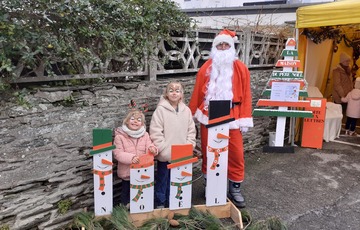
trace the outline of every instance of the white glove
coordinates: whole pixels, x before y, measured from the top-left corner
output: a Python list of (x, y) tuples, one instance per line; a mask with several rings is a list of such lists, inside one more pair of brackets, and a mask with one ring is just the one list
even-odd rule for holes
[(240, 131), (243, 133), (246, 133), (247, 132), (249, 128), (244, 126), (245, 127), (240, 127)]

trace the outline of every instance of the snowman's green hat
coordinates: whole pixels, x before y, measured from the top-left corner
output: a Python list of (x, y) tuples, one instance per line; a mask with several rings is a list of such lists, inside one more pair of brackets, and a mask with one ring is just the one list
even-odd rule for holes
[(90, 151), (90, 155), (92, 155), (104, 152), (110, 150), (115, 149), (115, 147), (116, 146), (112, 145), (112, 130), (110, 129), (93, 129), (93, 149), (94, 150)]

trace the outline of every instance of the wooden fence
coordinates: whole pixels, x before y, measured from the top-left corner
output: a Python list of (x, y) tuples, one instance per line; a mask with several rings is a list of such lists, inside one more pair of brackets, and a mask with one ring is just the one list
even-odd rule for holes
[[(144, 56), (140, 63), (135, 66), (133, 61), (129, 58), (113, 59), (108, 61), (109, 64), (104, 68), (100, 69), (95, 66), (91, 69), (92, 74), (83, 74), (59, 75), (36, 77), (22, 76), (14, 81), (17, 83), (44, 82), (76, 79), (107, 78), (126, 78), (141, 77), (147, 80), (157, 80), (157, 76), (172, 74), (192, 74), (196, 73), (203, 63), (209, 58), (212, 42), (219, 30), (206, 30), (202, 29), (178, 35), (173, 37), (175, 47), (170, 45), (165, 42), (160, 43), (155, 49), (155, 55), (151, 57)], [(239, 58), (250, 68), (273, 67), (278, 59), (280, 59), (282, 51), (284, 47), (286, 39), (275, 35), (255, 33), (250, 31), (237, 32), (238, 40), (235, 44), (236, 52)]]

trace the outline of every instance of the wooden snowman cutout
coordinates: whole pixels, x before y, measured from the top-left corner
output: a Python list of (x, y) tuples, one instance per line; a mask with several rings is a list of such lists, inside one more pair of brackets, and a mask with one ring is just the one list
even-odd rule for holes
[(193, 157), (193, 148), (192, 144), (185, 144), (183, 145), (172, 145), (171, 150), (171, 163), (167, 166), (170, 170), (170, 188), (169, 209), (172, 210), (191, 208), (192, 180), (192, 164), (198, 160), (196, 157)]
[(153, 154), (150, 153), (139, 156), (140, 162), (137, 164), (131, 164), (130, 169), (130, 213), (139, 213), (150, 212), (154, 210), (154, 158)]
[(209, 101), (209, 121), (207, 126), (208, 130), (207, 162), (206, 196), (206, 206), (210, 206), (225, 205), (227, 201), (227, 187), (228, 181), (227, 177), (228, 171), (228, 156), (229, 134), (229, 123), (235, 119), (230, 116), (230, 109), (231, 101), (227, 100), (220, 100), (218, 101)]
[(108, 129), (93, 129), (93, 149), (90, 153), (93, 157), (94, 191), (94, 208), (95, 216), (109, 215), (112, 211), (113, 207), (113, 190), (112, 151), (116, 147), (112, 143), (112, 130)]

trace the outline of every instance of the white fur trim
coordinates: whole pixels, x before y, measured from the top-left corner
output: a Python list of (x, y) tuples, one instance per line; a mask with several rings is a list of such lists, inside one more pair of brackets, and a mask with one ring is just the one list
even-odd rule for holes
[(243, 181), (244, 180), (238, 181), (230, 180), (229, 178), (229, 181), (236, 183), (242, 183)]
[(229, 129), (239, 129), (241, 127), (253, 127), (253, 118), (242, 118), (238, 119), (234, 121), (230, 122), (229, 127)]
[(239, 126), (248, 127), (253, 127), (253, 118), (251, 117), (247, 118), (240, 118), (239, 121)]
[(240, 127), (238, 124), (238, 120), (236, 120), (229, 123), (229, 129), (239, 129)]
[[(241, 118), (236, 120), (229, 123), (229, 129), (238, 129), (241, 127), (253, 127), (253, 118), (251, 117), (249, 118)], [(207, 125), (208, 123), (208, 118), (207, 116), (203, 114), (201, 110), (197, 109), (194, 115), (194, 118), (199, 122), (204, 125)]]
[(202, 124), (207, 125), (208, 123), (208, 118), (207, 116), (203, 114), (201, 110), (197, 109), (194, 115), (194, 116), (198, 122), (200, 122)]
[(219, 43), (224, 42), (228, 43), (231, 47), (234, 47), (234, 41), (233, 37), (230, 36), (225, 34), (221, 34), (221, 35), (216, 36), (213, 41), (213, 45), (211, 46), (216, 47)]

